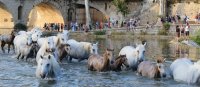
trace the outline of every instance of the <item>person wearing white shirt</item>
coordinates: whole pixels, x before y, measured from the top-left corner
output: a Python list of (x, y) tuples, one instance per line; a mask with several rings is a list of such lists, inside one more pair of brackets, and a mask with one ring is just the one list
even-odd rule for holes
[(185, 28), (186, 39), (188, 40), (189, 36), (189, 29), (190, 27), (188, 22)]

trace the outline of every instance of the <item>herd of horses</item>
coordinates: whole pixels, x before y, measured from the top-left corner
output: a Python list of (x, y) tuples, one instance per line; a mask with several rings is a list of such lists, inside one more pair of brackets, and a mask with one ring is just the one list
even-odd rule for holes
[[(114, 58), (113, 53), (114, 49), (107, 48), (102, 55), (98, 53), (98, 43), (84, 42), (80, 42), (73, 39), (69, 39), (69, 31), (65, 30), (61, 33), (59, 33), (55, 36), (42, 37), (42, 31), (38, 28), (34, 28), (30, 31), (21, 31), (17, 32), (13, 31), (8, 35), (0, 35), (1, 47), (3, 53), (5, 53), (4, 46), (8, 43), (8, 54), (10, 51), (10, 47), (12, 44), (15, 54), (16, 54), (15, 58), (19, 59), (23, 59), (27, 60), (29, 58), (35, 58), (37, 64), (36, 73), (36, 77), (44, 79), (53, 79), (58, 77), (61, 73), (59, 64), (63, 62), (62, 61), (65, 57), (69, 63), (72, 59), (76, 59), (80, 62), (83, 60), (87, 59), (87, 64), (88, 70), (99, 72), (114, 71), (122, 71), (122, 68), (127, 68), (124, 70), (131, 70), (136, 71), (138, 75), (145, 76), (151, 78), (163, 78), (167, 77), (165, 68), (166, 68), (164, 63), (165, 59), (160, 57), (156, 58), (156, 62), (147, 61), (144, 56), (145, 52), (146, 42), (142, 42), (141, 44), (136, 44), (136, 46), (126, 46), (121, 49), (118, 55), (118, 57)], [(170, 75), (173, 79), (177, 81), (181, 81), (189, 83), (200, 83), (200, 61), (193, 62), (188, 58), (179, 58), (174, 61), (170, 66)]]

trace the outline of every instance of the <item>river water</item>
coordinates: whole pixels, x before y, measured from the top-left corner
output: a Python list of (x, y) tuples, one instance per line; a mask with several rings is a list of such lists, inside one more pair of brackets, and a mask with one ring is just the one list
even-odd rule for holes
[[(76, 62), (78, 61), (74, 59), (72, 63), (67, 63), (65, 59), (61, 65), (62, 74), (57, 81), (50, 81), (37, 79), (35, 76), (36, 63), (30, 60), (27, 62), (13, 58), (14, 54), (12, 52), (9, 54), (7, 53), (3, 54), (1, 50), (0, 53), (0, 87), (190, 87), (194, 87), (198, 85), (189, 85), (185, 83), (175, 81), (167, 75), (167, 78), (161, 79), (151, 79), (144, 77), (136, 75), (136, 73), (130, 70), (131, 71), (112, 72), (114, 71), (104, 72), (93, 72), (87, 70), (87, 60), (80, 62)], [(182, 45), (172, 44), (168, 43), (173, 39), (170, 37), (146, 37), (124, 38), (88, 38), (82, 36), (80, 37), (70, 37), (80, 41), (99, 42), (99, 54), (103, 53), (104, 49), (109, 48), (114, 48), (114, 56), (117, 56), (121, 48), (128, 45), (134, 46), (137, 43), (141, 43), (142, 40), (146, 40), (147, 43), (145, 55), (146, 60), (150, 60), (150, 61), (154, 62), (157, 56), (163, 56), (168, 61), (165, 63), (166, 67), (166, 71), (169, 71), (169, 66), (172, 62), (174, 60), (180, 57), (190, 57), (194, 61), (198, 60), (200, 56), (200, 50), (195, 48), (189, 47)]]

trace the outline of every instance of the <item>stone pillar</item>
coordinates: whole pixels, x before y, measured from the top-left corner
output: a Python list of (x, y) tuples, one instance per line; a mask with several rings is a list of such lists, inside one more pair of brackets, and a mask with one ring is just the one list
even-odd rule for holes
[(166, 4), (166, 0), (160, 0), (160, 8), (159, 15), (165, 15), (165, 10), (166, 6), (165, 2)]
[(89, 9), (89, 4), (88, 6), (89, 0), (85, 0), (85, 4), (86, 16), (86, 25), (89, 29), (89, 26), (91, 22), (90, 14)]

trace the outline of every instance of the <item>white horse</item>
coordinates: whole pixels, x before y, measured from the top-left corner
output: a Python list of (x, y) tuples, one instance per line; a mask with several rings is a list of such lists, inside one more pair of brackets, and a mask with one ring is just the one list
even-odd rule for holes
[(136, 48), (135, 48), (131, 46), (127, 46), (123, 47), (119, 53), (119, 55), (126, 55), (128, 64), (130, 68), (134, 69), (132, 70), (137, 70), (138, 64), (144, 60), (144, 56), (146, 43), (138, 45), (137, 44)]
[(36, 73), (36, 77), (40, 78), (45, 79), (51, 80), (57, 78), (59, 76), (61, 72), (59, 64), (56, 60), (52, 54), (48, 54), (44, 55), (43, 56), (41, 55), (37, 63)]
[(56, 44), (53, 39), (53, 37), (48, 37), (42, 41), (44, 42), (37, 53), (36, 58), (37, 63), (41, 55), (44, 55), (48, 53), (53, 53), (54, 52), (56, 48)]
[(190, 59), (186, 58), (179, 58), (181, 59), (176, 59), (170, 66), (172, 77), (173, 75), (174, 80), (179, 81), (181, 81), (189, 83), (199, 83), (200, 79), (200, 60), (197, 62), (193, 63)]
[(78, 59), (79, 62), (85, 59), (88, 59), (90, 54), (96, 53), (97, 55), (97, 51), (98, 47), (97, 48), (98, 43), (94, 44), (87, 42), (79, 42), (73, 39), (68, 40), (67, 42), (70, 46), (69, 57), (69, 61), (70, 61), (73, 59), (71, 58)]
[(17, 35), (14, 39), (14, 43), (16, 55), (17, 59), (25, 57), (27, 60), (27, 57), (30, 51), (32, 44), (32, 38), (30, 33), (30, 35), (24, 34), (20, 35)]
[[(59, 43), (61, 44), (67, 44), (67, 41), (69, 36), (69, 32), (66, 30), (65, 29), (62, 33), (58, 33), (57, 36), (49, 36), (53, 38), (54, 42), (54, 43), (58, 43), (59, 42), (57, 41), (61, 41)], [(44, 40), (47, 38), (39, 38), (37, 42), (39, 44), (40, 48), (44, 42)]]
[(83, 46), (83, 47), (86, 51), (90, 51), (90, 54), (98, 54), (98, 42), (96, 43), (84, 42), (80, 42)]

